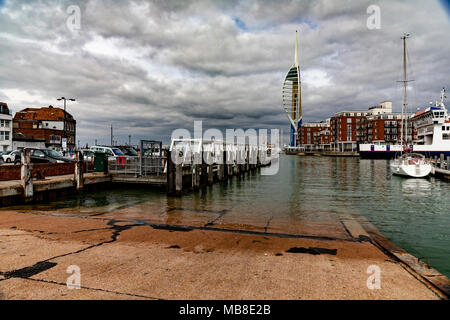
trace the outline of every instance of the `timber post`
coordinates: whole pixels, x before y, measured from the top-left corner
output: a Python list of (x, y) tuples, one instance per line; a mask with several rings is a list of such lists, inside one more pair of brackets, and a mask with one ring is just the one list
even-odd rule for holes
[(24, 149), (21, 153), (21, 182), (23, 189), (23, 194), (25, 198), (26, 199), (31, 200), (33, 197), (33, 175), (32, 177), (33, 166), (31, 162), (30, 150), (28, 149)]
[(84, 186), (84, 180), (83, 176), (84, 172), (84, 159), (83, 155), (81, 151), (76, 151), (75, 158), (76, 160), (74, 170), (75, 168), (74, 173), (76, 184), (76, 189), (78, 190), (82, 190)]

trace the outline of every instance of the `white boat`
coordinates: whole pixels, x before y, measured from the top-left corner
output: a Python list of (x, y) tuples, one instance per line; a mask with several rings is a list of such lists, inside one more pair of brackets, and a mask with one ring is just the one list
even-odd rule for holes
[(450, 120), (444, 101), (446, 97), (444, 87), (441, 92), (440, 102), (414, 114), (409, 117), (417, 131), (417, 139), (413, 141), (411, 138), (412, 130), (407, 130), (408, 122), (403, 119), (408, 117), (407, 109), (406, 88), (407, 83), (412, 80), (406, 80), (406, 39), (408, 35), (403, 36), (404, 46), (404, 56), (403, 60), (404, 64), (403, 77), (403, 95), (402, 118), (403, 124), (401, 128), (402, 135), (398, 144), (359, 144), (359, 154), (363, 158), (378, 158), (391, 159), (404, 152), (405, 146), (409, 149), (409, 152), (418, 153), (430, 158), (444, 154), (445, 157), (450, 156)]
[[(391, 166), (393, 174), (407, 177), (420, 178), (427, 177), (430, 173), (432, 168), (430, 163), (426, 159), (424, 155), (417, 153), (411, 153), (407, 145), (408, 143), (408, 120), (403, 115), (407, 113), (407, 84), (409, 80), (407, 80), (406, 51), (406, 39), (410, 36), (406, 34), (402, 37), (403, 41), (403, 77), (402, 81), (403, 87), (402, 120), (401, 130), (401, 141), (404, 145), (404, 149), (401, 153), (399, 157), (395, 159)], [(403, 151), (407, 152), (403, 153)]]
[(432, 167), (428, 159), (426, 159), (424, 155), (416, 153), (406, 153), (395, 159), (391, 165), (392, 174), (397, 175), (411, 177), (416, 178), (420, 178), (427, 177), (431, 172)]

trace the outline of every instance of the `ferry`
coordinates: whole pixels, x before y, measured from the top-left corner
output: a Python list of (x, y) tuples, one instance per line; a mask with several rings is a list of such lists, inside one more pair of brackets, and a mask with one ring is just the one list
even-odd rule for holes
[[(419, 153), (427, 157), (439, 156), (443, 153), (445, 157), (450, 156), (450, 120), (447, 109), (444, 104), (445, 94), (445, 87), (441, 92), (440, 102), (434, 103), (436, 104), (414, 114), (410, 117), (417, 131), (417, 139), (412, 144), (408, 145), (409, 152)], [(383, 145), (371, 144), (359, 144), (359, 151), (361, 158), (375, 158), (390, 159), (395, 157), (399, 153), (403, 152), (405, 146), (401, 144), (396, 144), (392, 145), (388, 144)]]

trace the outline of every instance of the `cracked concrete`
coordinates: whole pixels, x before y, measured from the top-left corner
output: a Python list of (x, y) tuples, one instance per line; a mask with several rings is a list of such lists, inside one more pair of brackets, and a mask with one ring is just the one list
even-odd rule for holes
[[(233, 212), (204, 214), (189, 220), (182, 216), (178, 216), (174, 208), (172, 220), (156, 219), (149, 214), (149, 220), (139, 222), (115, 219), (115, 212), (101, 217), (72, 217), (4, 211), (0, 213), (0, 294), (3, 299), (439, 299), (435, 292), (369, 241), (361, 241), (352, 237), (352, 232), (346, 232), (338, 217), (330, 217), (321, 229), (318, 221), (303, 219), (308, 226), (317, 225), (307, 234), (302, 236), (303, 225), (291, 225), (288, 231), (294, 232), (290, 238), (265, 231), (283, 229), (270, 215), (263, 226), (241, 225), (242, 230), (220, 230), (231, 226), (223, 222)], [(366, 283), (368, 277), (367, 268), (371, 265), (380, 266), (382, 273), (382, 286), (380, 290), (368, 290)], [(67, 266), (78, 265), (81, 271), (81, 289), (69, 290), (65, 284), (68, 277)], [(218, 229), (208, 228), (208, 223), (212, 221), (211, 214), (219, 215), (213, 224)], [(351, 221), (350, 228), (360, 232), (358, 225)], [(167, 222), (181, 223), (184, 227), (173, 225)], [(316, 248), (314, 254), (309, 254), (310, 248)], [(155, 221), (164, 224), (156, 226)]]

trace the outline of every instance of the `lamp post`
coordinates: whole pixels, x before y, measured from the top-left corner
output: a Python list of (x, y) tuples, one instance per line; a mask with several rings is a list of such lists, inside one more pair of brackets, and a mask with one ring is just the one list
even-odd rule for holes
[(63, 130), (64, 138), (66, 138), (67, 140), (66, 133), (66, 102), (67, 100), (72, 101), (76, 101), (76, 100), (72, 98), (68, 99), (64, 97), (63, 97), (56, 99), (59, 101), (63, 100), (64, 102), (64, 111), (63, 126)]

